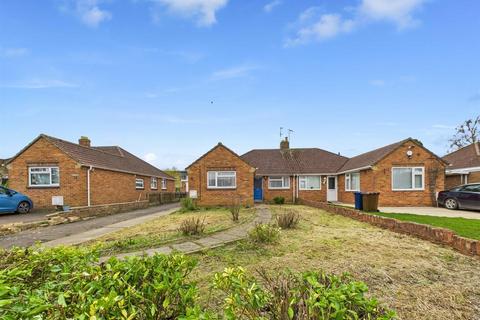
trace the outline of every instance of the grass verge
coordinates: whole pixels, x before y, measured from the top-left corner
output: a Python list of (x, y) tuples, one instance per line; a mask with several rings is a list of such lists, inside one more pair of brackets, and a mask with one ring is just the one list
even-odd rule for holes
[(431, 225), (437, 227), (445, 228), (453, 231), (459, 235), (468, 238), (473, 239), (480, 240), (480, 220), (476, 219), (470, 219), (462, 218), (430, 216), (412, 214), (392, 213), (372, 212), (368, 213), (384, 217), (393, 218), (404, 221), (409, 221), (418, 223), (423, 224)]

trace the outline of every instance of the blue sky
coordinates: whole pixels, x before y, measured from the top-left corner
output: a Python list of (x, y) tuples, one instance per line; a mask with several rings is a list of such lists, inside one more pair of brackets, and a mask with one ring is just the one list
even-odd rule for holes
[(318, 147), (350, 156), (409, 137), (417, 138), (439, 155), (444, 154), (454, 127), (480, 111), (480, 18), (480, 2), (447, 0), (310, 0), (104, 0), (2, 0), (0, 6), (0, 116), (4, 137), (0, 145), (0, 158), (12, 156), (41, 132), (75, 142), (81, 134), (89, 136), (94, 145), (119, 145), (163, 168), (173, 166), (183, 168), (219, 141), (240, 153), (256, 148), (276, 148), (279, 142), (279, 127), (294, 129), (291, 147)]

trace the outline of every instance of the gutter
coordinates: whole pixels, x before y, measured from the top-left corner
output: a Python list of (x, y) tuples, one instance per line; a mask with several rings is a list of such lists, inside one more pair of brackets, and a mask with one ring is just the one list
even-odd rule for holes
[(446, 172), (447, 175), (460, 174), (468, 174), (472, 172), (476, 172), (480, 171), (480, 167), (470, 167), (468, 168), (451, 169), (447, 169)]
[(336, 175), (348, 173), (355, 172), (363, 170), (372, 169), (372, 166), (370, 165), (368, 166), (366, 166), (352, 169), (344, 171), (338, 172), (334, 175)]

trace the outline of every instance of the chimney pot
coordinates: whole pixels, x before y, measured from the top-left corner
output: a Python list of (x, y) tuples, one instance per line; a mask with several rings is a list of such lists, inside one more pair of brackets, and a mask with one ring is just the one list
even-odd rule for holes
[(289, 142), (288, 137), (284, 137), (286, 138), (280, 142), (280, 149), (283, 150), (288, 150), (289, 148)]
[(89, 147), (91, 146), (91, 142), (89, 138), (85, 136), (81, 136), (79, 140), (78, 141), (79, 145)]

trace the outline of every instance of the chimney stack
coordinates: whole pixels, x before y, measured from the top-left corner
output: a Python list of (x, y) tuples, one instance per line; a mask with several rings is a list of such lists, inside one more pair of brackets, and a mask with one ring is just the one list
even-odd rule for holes
[(288, 137), (284, 137), (286, 138), (280, 142), (280, 149), (283, 150), (288, 150), (289, 148), (289, 142)]
[(89, 138), (85, 136), (81, 136), (79, 140), (78, 141), (79, 145), (87, 147), (90, 147), (91, 146), (91, 142)]

